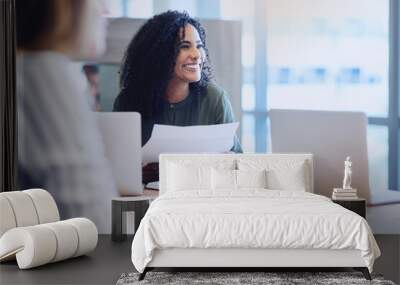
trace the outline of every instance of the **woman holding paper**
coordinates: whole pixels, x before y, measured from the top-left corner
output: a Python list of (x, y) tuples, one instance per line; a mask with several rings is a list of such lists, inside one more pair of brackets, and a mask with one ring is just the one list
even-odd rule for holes
[[(234, 121), (234, 117), (231, 105), (225, 91), (210, 82), (211, 70), (208, 61), (208, 53), (205, 43), (205, 31), (198, 21), (192, 18), (188, 14), (175, 11), (169, 11), (155, 16), (147, 21), (133, 38), (126, 51), (121, 68), (120, 86), (121, 90), (114, 103), (114, 111), (135, 111), (140, 113), (142, 117), (142, 141), (143, 145), (149, 140), (154, 124), (160, 124), (180, 126), (203, 125), (230, 123)], [(242, 152), (241, 147), (236, 137), (232, 151), (237, 152)]]

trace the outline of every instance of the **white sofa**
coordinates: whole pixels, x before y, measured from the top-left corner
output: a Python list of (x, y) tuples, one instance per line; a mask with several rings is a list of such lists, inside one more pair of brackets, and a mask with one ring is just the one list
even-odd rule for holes
[(77, 218), (60, 221), (60, 218), (57, 206), (53, 198), (47, 191), (40, 189), (29, 189), (31, 190), (7, 192), (0, 193), (0, 262), (16, 259), (20, 269), (26, 269), (82, 255), (94, 250), (97, 244), (98, 234), (95, 224), (91, 221), (85, 218)]

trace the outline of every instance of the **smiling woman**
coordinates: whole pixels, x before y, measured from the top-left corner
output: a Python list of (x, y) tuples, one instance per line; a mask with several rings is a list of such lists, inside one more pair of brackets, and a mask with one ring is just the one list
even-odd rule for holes
[[(120, 88), (120, 93), (114, 103), (114, 111), (135, 111), (140, 113), (142, 117), (142, 145), (149, 140), (154, 124), (162, 124), (182, 126), (229, 123), (234, 121), (233, 111), (226, 92), (211, 82), (211, 72), (207, 47), (205, 43), (206, 37), (204, 29), (198, 21), (192, 18), (188, 14), (175, 11), (169, 11), (155, 16), (147, 21), (134, 37), (127, 48), (121, 69)], [(236, 139), (233, 150), (241, 153), (241, 147)]]

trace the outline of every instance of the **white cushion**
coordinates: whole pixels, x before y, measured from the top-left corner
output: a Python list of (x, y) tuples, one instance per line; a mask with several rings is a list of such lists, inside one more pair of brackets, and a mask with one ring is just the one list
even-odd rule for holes
[(57, 242), (57, 248), (56, 253), (51, 262), (55, 262), (69, 258), (74, 256), (77, 251), (78, 247), (79, 239), (78, 233), (73, 226), (65, 221), (58, 221), (60, 222), (48, 223), (42, 226), (47, 227), (52, 231), (56, 238)]
[(212, 186), (211, 186), (213, 190), (226, 190), (233, 191), (238, 190), (244, 188), (249, 189), (247, 188), (267, 189), (267, 183), (266, 170), (230, 170), (212, 169), (211, 173), (212, 175)]
[(212, 168), (211, 173), (211, 188), (214, 190), (222, 189), (229, 190), (236, 190), (237, 186), (236, 175), (236, 170), (224, 169), (218, 169)]
[(168, 175), (167, 186), (170, 191), (200, 190), (209, 190), (212, 188), (211, 181), (211, 169), (234, 169), (235, 161), (222, 161), (224, 160), (216, 161), (200, 160), (195, 163), (189, 160), (178, 160), (173, 162), (169, 162), (167, 166), (167, 171)]
[(266, 170), (267, 176), (267, 189), (280, 190), (305, 191), (310, 188), (309, 183), (307, 179), (309, 170), (305, 161), (303, 160), (284, 159), (268, 160), (256, 159), (250, 160), (242, 159), (238, 159), (237, 164), (239, 170), (260, 170), (258, 171)]
[(88, 219), (84, 218), (76, 218), (67, 220), (63, 222), (68, 223), (74, 227), (78, 233), (79, 239), (78, 247), (74, 255), (74, 257), (82, 255), (87, 253), (95, 249), (97, 245), (98, 239), (98, 232), (96, 227), (94, 223)]
[(302, 162), (297, 164), (293, 164), (292, 167), (282, 170), (275, 169), (267, 172), (267, 178), (269, 182), (268, 186), (272, 189), (283, 190), (304, 191), (308, 188), (305, 173), (305, 164)]
[(178, 164), (171, 163), (169, 167), (169, 174), (170, 172), (169, 179), (168, 188), (174, 191), (181, 191), (197, 189), (206, 189), (210, 188), (210, 175), (211, 167), (205, 167), (186, 166)]
[[(220, 164), (231, 165), (228, 167), (223, 167), (223, 169), (254, 170), (262, 171), (264, 168), (267, 172), (267, 188), (263, 189), (292, 190), (313, 192), (313, 159), (312, 154), (205, 154), (160, 154), (160, 195), (167, 193), (174, 184), (173, 180), (180, 179), (180, 175), (176, 175), (172, 178), (170, 174), (170, 169), (169, 164), (174, 163), (189, 165), (199, 165), (220, 168), (215, 166)], [(303, 170), (303, 173), (296, 171)], [(214, 190), (207, 190), (212, 193)], [(207, 191), (201, 190), (205, 193)]]
[(10, 203), (6, 197), (0, 194), (0, 237), (7, 231), (17, 226), (13, 210)]
[(42, 189), (30, 189), (22, 191), (23, 193), (28, 194), (34, 203), (34, 204), (39, 221), (38, 220), (39, 224), (55, 222), (60, 220), (60, 218), (57, 206), (53, 198), (50, 193)]
[(267, 188), (267, 171), (264, 169), (260, 170), (236, 170), (236, 174), (237, 186), (239, 188)]
[(37, 225), (39, 222), (38, 216), (34, 205), (32, 200), (30, 196), (20, 191), (12, 191), (10, 192), (4, 192), (0, 194), (8, 200), (13, 211), (15, 217), (16, 225), (19, 227)]

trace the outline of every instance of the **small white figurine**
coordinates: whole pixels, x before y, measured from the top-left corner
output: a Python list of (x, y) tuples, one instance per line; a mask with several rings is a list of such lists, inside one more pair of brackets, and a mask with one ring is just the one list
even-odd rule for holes
[(351, 184), (352, 168), (351, 170), (352, 164), (352, 163), (349, 156), (345, 159), (347, 160), (344, 162), (345, 167), (344, 170), (343, 189), (352, 189)]

